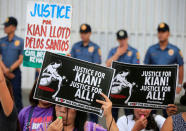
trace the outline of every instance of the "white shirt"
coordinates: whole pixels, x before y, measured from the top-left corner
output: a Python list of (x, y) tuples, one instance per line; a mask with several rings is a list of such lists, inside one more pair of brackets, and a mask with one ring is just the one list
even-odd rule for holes
[[(133, 115), (129, 115), (127, 116), (123, 115), (125, 116), (120, 117), (117, 122), (117, 125), (119, 129), (119, 131), (131, 131), (134, 126), (135, 122), (135, 120), (133, 120)], [(155, 122), (156, 122), (159, 129), (161, 129), (164, 123), (165, 119), (164, 117), (160, 115), (156, 115), (155, 117), (154, 115)], [(144, 129), (140, 131), (145, 131), (145, 129)]]

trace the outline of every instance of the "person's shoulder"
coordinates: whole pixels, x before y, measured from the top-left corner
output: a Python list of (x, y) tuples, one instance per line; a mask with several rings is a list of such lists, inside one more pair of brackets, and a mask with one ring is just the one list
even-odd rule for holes
[(129, 50), (131, 50), (133, 52), (137, 52), (139, 51), (135, 48), (129, 45)]
[(169, 116), (165, 121), (162, 126), (161, 129), (161, 131), (173, 130), (172, 116)]
[(2, 37), (0, 39), (0, 43), (6, 39), (7, 39), (7, 36)]
[(166, 120), (163, 116), (159, 115), (157, 115), (154, 117), (156, 121), (163, 121), (164, 122)]
[(24, 41), (24, 39), (16, 35), (15, 36), (16, 40), (18, 40), (22, 42)]
[(118, 47), (112, 47), (110, 50), (110, 52), (116, 52)]
[(154, 44), (148, 47), (150, 48), (147, 49), (152, 50), (158, 47), (159, 45), (159, 43), (155, 43), (157, 44)]
[(90, 40), (90, 44), (89, 42), (90, 46), (94, 46), (96, 48), (100, 48), (99, 45), (91, 41)]
[(31, 110), (32, 106), (26, 106), (28, 107), (24, 107), (19, 113), (19, 115), (24, 114), (30, 113), (28, 112)]
[(132, 123), (131, 122), (133, 119), (133, 115), (126, 115), (128, 116), (124, 115), (120, 117), (117, 121), (117, 125), (120, 131), (122, 130), (123, 131), (127, 131), (128, 129), (128, 123)]
[(3, 40), (7, 38), (7, 36), (3, 36), (5, 37), (1, 37), (0, 40)]
[(168, 46), (170, 46), (168, 47), (174, 50), (175, 51), (180, 51), (180, 50), (177, 46), (170, 43), (169, 44)]
[(124, 115), (120, 117), (117, 122), (124, 122), (128, 120), (132, 120), (133, 119), (133, 115), (126, 115), (128, 116)]
[(182, 113), (177, 113), (179, 114), (172, 115), (172, 119), (176, 119), (174, 120), (181, 118), (182, 117)]
[(82, 41), (79, 41), (75, 43), (74, 42), (73, 47), (79, 47), (82, 43)]

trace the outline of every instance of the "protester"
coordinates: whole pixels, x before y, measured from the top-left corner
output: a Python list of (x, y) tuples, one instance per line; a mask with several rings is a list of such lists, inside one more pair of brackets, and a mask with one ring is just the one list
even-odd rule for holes
[[(101, 64), (101, 50), (99, 46), (90, 40), (91, 34), (91, 26), (87, 24), (82, 24), (80, 27), (80, 36), (82, 41), (80, 41), (74, 44), (71, 51), (71, 56), (75, 58), (83, 60), (94, 63), (99, 64)], [(97, 124), (98, 120), (98, 117), (96, 115), (92, 114), (90, 114), (90, 119), (92, 122), (96, 122)]]
[(119, 131), (139, 131), (143, 130), (141, 131), (148, 130), (159, 131), (162, 127), (165, 120), (165, 118), (160, 115), (152, 115), (151, 110), (149, 109), (134, 109), (134, 114), (132, 115), (125, 116), (125, 115), (119, 118), (117, 122), (117, 125), (119, 129)]
[[(56, 105), (55, 108), (53, 120), (54, 122), (49, 125), (49, 127), (45, 126), (43, 126), (41, 127), (46, 127), (45, 129), (42, 128), (41, 130), (45, 130), (47, 129), (47, 131), (105, 131), (107, 130), (100, 126), (95, 123), (86, 121), (87, 119), (87, 113), (68, 108), (62, 106)], [(114, 119), (113, 119), (111, 111), (112, 109), (112, 103), (106, 95), (102, 94), (101, 94), (105, 99), (105, 101), (97, 100), (96, 101), (101, 104), (104, 111), (104, 115), (106, 119), (106, 124), (108, 131), (119, 131)]]
[(19, 127), (18, 123), (16, 107), (14, 105), (13, 98), (13, 94), (11, 85), (9, 81), (7, 80), (5, 80), (4, 75), (0, 67), (0, 130), (7, 131), (17, 131), (15, 130), (19, 131)]
[(177, 106), (173, 104), (169, 104), (166, 110), (169, 117), (168, 117), (164, 123), (163, 127), (162, 127), (161, 131), (185, 131), (186, 129), (186, 112), (180, 113), (176, 115), (177, 111), (178, 111)]
[(23, 60), (23, 56), (24, 40), (21, 38), (15, 35), (15, 33), (17, 26), (18, 22), (17, 22), (16, 18), (12, 17), (8, 17), (6, 21), (4, 23), (4, 31), (7, 35), (7, 36), (0, 39), (0, 56), (2, 57), (2, 61), (0, 62), (0, 66), (1, 66), (4, 73), (7, 78), (11, 81), (13, 88), (13, 92), (14, 96), (15, 104), (19, 113), (20, 109), (21, 110), (23, 105), (22, 104), (21, 85), (21, 76), (20, 65), (21, 65)]
[(186, 129), (186, 112), (182, 112), (184, 113), (180, 113), (176, 115), (169, 116), (166, 120), (161, 130), (162, 131), (185, 131)]
[(35, 83), (30, 93), (29, 100), (31, 105), (26, 107), (21, 110), (18, 117), (20, 122), (20, 124), (22, 131), (34, 130), (38, 130), (43, 123), (47, 124), (46, 125), (52, 122), (52, 118), (53, 106), (47, 102), (39, 100), (33, 99), (34, 92), (36, 87), (36, 83)]

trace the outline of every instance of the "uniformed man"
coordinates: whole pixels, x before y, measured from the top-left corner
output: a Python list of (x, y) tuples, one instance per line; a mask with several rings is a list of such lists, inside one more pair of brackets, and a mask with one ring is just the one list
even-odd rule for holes
[[(86, 24), (82, 24), (80, 27), (80, 33), (81, 41), (78, 42), (73, 45), (71, 52), (71, 56), (75, 58), (83, 60), (94, 63), (101, 64), (101, 51), (99, 46), (91, 41), (90, 40), (91, 33), (91, 29), (90, 25)], [(98, 117), (96, 115), (92, 114), (90, 114), (90, 120), (97, 123), (98, 121)]]
[[(119, 42), (119, 46), (116, 47), (111, 49), (108, 56), (108, 60), (106, 62), (107, 67), (110, 67), (112, 63), (112, 61), (117, 61), (127, 63), (135, 64), (139, 64), (140, 62), (139, 57), (139, 53), (135, 48), (131, 47), (128, 43), (128, 35), (126, 31), (124, 30), (120, 30), (116, 33), (118, 44)], [(118, 117), (118, 108), (113, 108), (112, 111), (113, 116), (116, 121), (117, 121)], [(125, 112), (126, 116), (127, 115), (131, 113), (131, 110), (126, 109)]]
[[(183, 57), (180, 49), (174, 45), (170, 44), (168, 40), (169, 36), (170, 36), (169, 27), (166, 23), (160, 23), (158, 26), (157, 30), (158, 32), (158, 37), (159, 41), (157, 44), (153, 45), (147, 50), (144, 61), (144, 64), (149, 64), (162, 65), (175, 64), (179, 64), (179, 79), (178, 83), (179, 83), (177, 88), (176, 89), (176, 93), (179, 94), (182, 88), (183, 76), (183, 69), (184, 71), (183, 64), (184, 66)], [(166, 112), (164, 109), (164, 117), (167, 117)]]
[(0, 62), (0, 65), (3, 70), (4, 73), (7, 78), (10, 79), (11, 82), (13, 87), (13, 91), (15, 103), (17, 108), (18, 112), (22, 109), (22, 104), (21, 85), (21, 75), (20, 66), (23, 60), (23, 56), (24, 40), (21, 38), (15, 35), (16, 28), (18, 23), (17, 22), (16, 18), (12, 17), (8, 17), (6, 21), (4, 23), (4, 31), (7, 35), (7, 36), (0, 39), (0, 55), (2, 59)]

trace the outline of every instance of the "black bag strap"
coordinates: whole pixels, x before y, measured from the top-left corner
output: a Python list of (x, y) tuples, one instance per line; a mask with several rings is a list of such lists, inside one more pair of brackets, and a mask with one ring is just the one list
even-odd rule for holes
[(29, 112), (29, 115), (26, 127), (26, 131), (29, 131), (31, 124), (30, 124), (33, 112), (35, 107), (33, 106), (32, 106)]

